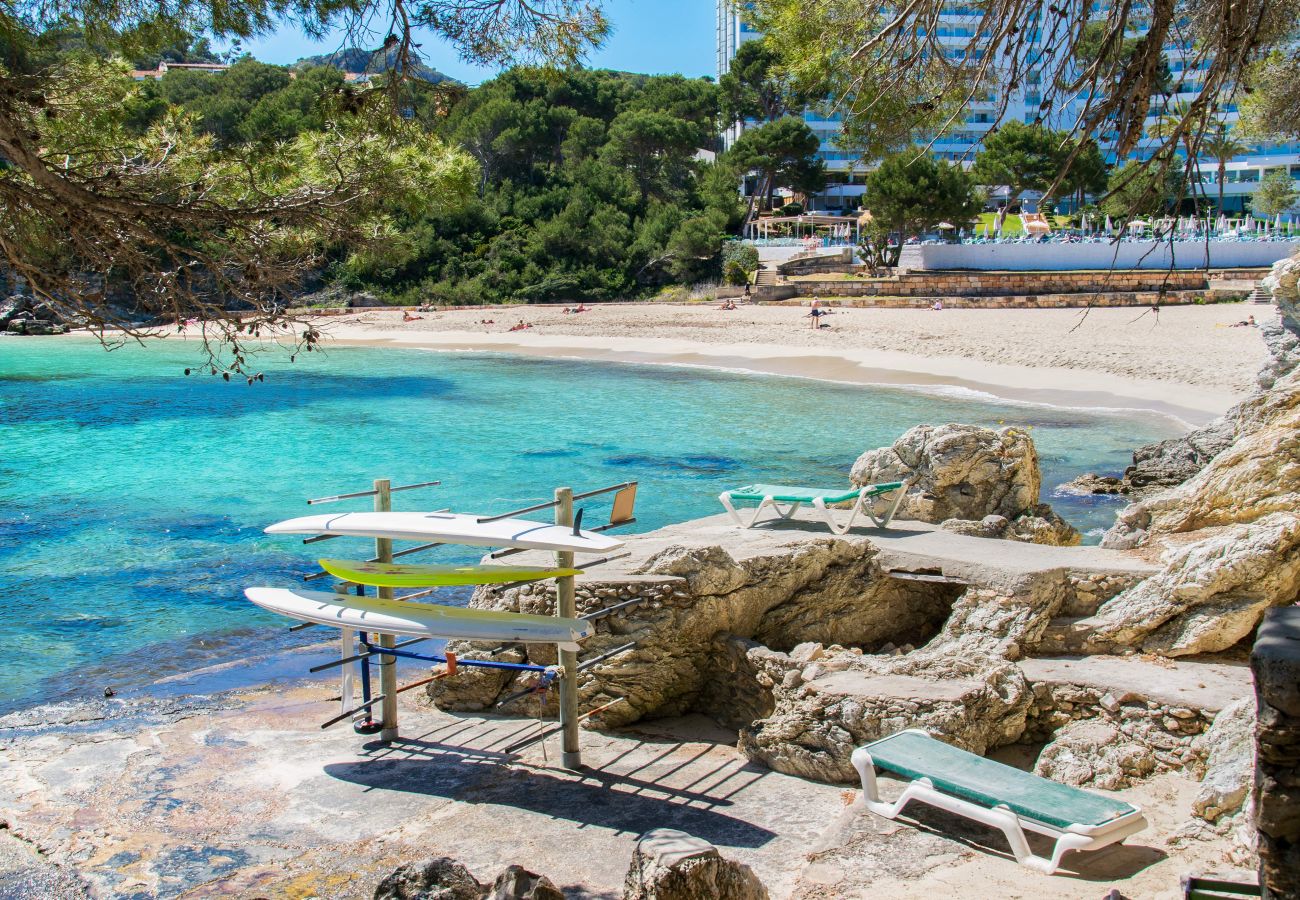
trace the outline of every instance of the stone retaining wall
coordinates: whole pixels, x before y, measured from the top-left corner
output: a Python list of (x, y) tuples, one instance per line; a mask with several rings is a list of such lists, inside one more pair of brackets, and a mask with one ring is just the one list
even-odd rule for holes
[(1154, 773), (1182, 769), (1193, 763), (1197, 755), (1192, 741), (1210, 727), (1217, 712), (1163, 704), (1135, 694), (1116, 695), (1090, 686), (1067, 684), (1034, 684), (1034, 700), (1030, 707), (1023, 741), (1044, 742), (1051, 740), (1057, 731), (1072, 722), (1083, 720), (1096, 720), (1111, 726), (1124, 738), (1150, 752), (1140, 755), (1140, 769), (1124, 773), (1130, 777), (1143, 777)]
[(887, 296), (854, 296), (838, 293), (838, 286), (828, 287), (826, 283), (797, 282), (793, 284), (761, 287), (752, 295), (758, 301), (796, 305), (803, 305), (815, 298), (827, 305), (862, 308), (894, 308), (929, 309), (937, 299), (947, 308), (966, 309), (1051, 308), (1114, 307), (1138, 307), (1159, 304), (1163, 306), (1192, 304), (1204, 298), (1204, 291), (1172, 291), (1162, 296), (1154, 292), (1081, 293), (962, 297), (956, 296), (903, 297)]
[(1041, 271), (985, 272), (962, 271), (940, 272), (911, 272), (886, 278), (870, 278), (817, 282), (818, 287), (829, 291), (833, 287), (857, 296), (934, 297), (960, 296), (965, 297), (1066, 293), (1104, 293), (1167, 290), (1171, 291), (1202, 290), (1207, 287), (1207, 277), (1202, 271), (1184, 272), (1116, 271), (1103, 270), (1063, 272)]

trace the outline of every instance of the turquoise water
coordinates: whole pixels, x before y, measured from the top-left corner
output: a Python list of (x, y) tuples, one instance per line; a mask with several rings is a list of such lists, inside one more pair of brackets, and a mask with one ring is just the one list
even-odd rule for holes
[[(198, 359), (196, 347), (176, 342), (106, 352), (91, 340), (0, 339), (0, 588), (6, 600), (0, 623), (0, 707), (97, 693), (130, 665), (151, 677), (313, 637), (285, 634), (284, 621), (245, 602), (240, 589), (253, 584), (293, 585), (314, 557), (297, 539), (262, 535), (266, 523), (309, 512), (303, 498), (366, 488), (377, 475), (398, 483), (442, 479), (442, 487), (396, 495), (396, 508), (497, 512), (548, 499), (557, 483), (582, 489), (639, 479), (638, 529), (717, 511), (717, 492), (750, 480), (836, 483), (863, 449), (887, 444), (912, 424), (954, 421), (1032, 425), (1045, 470), (1045, 491), (1087, 470), (1122, 470), (1134, 445), (1169, 436), (1174, 427), (1147, 415), (1116, 415), (984, 402), (906, 391), (680, 368), (357, 348), (300, 356), (295, 364), (276, 352), (258, 360), (267, 380), (255, 385), (182, 375)], [(1111, 523), (1116, 505), (1110, 499), (1050, 498), (1084, 531)], [(330, 555), (360, 556), (366, 542), (342, 539), (319, 546)], [(438, 559), (475, 560), (479, 552), (461, 548)], [(365, 509), (366, 499), (324, 509)]]

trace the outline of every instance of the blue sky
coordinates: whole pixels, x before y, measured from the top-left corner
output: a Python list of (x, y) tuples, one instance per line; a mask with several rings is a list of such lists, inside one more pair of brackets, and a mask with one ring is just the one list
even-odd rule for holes
[[(606, 68), (653, 74), (678, 73), (693, 77), (714, 74), (715, 4), (710, 0), (604, 0), (603, 9), (611, 25), (611, 33), (603, 47), (591, 54), (587, 62), (592, 68)], [(245, 43), (245, 49), (262, 61), (278, 64), (291, 63), (304, 56), (330, 52), (340, 48), (341, 35), (318, 42), (310, 41), (295, 28), (285, 27), (268, 36)], [(421, 40), (426, 62), (434, 68), (472, 85), (492, 77), (496, 70), (466, 64), (447, 44), (424, 35)]]

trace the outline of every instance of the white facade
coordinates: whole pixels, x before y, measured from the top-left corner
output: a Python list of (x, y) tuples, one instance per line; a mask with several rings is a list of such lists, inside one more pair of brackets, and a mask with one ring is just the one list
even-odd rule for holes
[[(815, 209), (854, 209), (859, 205), (868, 165), (835, 144), (840, 128), (838, 115), (806, 110), (802, 117), (822, 142), (818, 156), (826, 163), (829, 187), (812, 199)], [(1241, 212), (1245, 201), (1269, 170), (1282, 169), (1300, 182), (1300, 142), (1253, 147), (1251, 152), (1228, 163), (1224, 187), (1224, 209)], [(933, 144), (932, 153), (938, 158), (970, 164), (978, 150), (980, 141), (996, 120), (1001, 98), (994, 97), (968, 104), (966, 118)], [(760, 37), (759, 33), (744, 23), (730, 0), (717, 0), (717, 70), (719, 77), (727, 72), (731, 59), (742, 42)], [(942, 17), (937, 36), (954, 58), (960, 58), (976, 35), (981, 13), (975, 6), (962, 6), (963, 0), (955, 0)], [(1166, 49), (1175, 91), (1170, 104), (1191, 101), (1201, 89), (1189, 49), (1172, 46)], [(1008, 99), (1001, 119), (1032, 123), (1040, 115), (1041, 85), (1031, 70), (1024, 87), (1016, 90)], [(1202, 196), (1213, 202), (1218, 202), (1217, 161), (1203, 158), (1199, 162)], [(1068, 129), (1079, 110), (1068, 106), (1051, 117), (1044, 114), (1044, 125)], [(1114, 163), (1113, 135), (1103, 134), (1097, 138), (1110, 163)], [(1237, 120), (1236, 104), (1227, 104), (1219, 116), (1230, 124)], [(723, 133), (728, 146), (745, 126), (737, 124)], [(1148, 139), (1138, 148), (1137, 157), (1149, 156), (1156, 144)]]

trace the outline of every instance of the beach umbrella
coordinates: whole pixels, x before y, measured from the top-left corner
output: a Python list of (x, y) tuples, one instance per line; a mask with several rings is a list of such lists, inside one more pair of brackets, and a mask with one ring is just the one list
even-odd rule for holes
[(1105, 218), (1105, 229), (1107, 233), (1113, 232), (1113, 225), (1111, 217), (1108, 214)]

